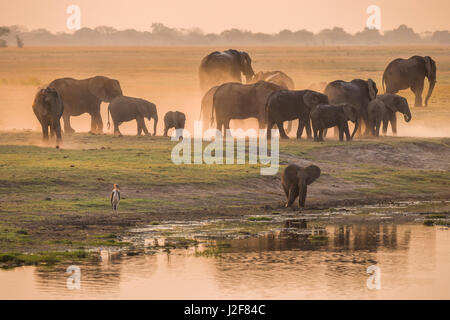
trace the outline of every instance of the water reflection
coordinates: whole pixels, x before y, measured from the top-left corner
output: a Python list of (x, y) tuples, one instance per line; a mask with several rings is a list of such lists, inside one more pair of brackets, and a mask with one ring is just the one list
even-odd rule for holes
[[(148, 298), (156, 299), (175, 298), (204, 298), (208, 299), (233, 298), (239, 299), (266, 298), (304, 299), (313, 298), (383, 298), (387, 299), (404, 298), (450, 298), (450, 278), (447, 272), (450, 266), (450, 231), (420, 225), (375, 224), (331, 225), (313, 230), (299, 228), (268, 233), (259, 237), (227, 241), (219, 246), (220, 258), (194, 255), (211, 248), (212, 242), (187, 249), (177, 249), (166, 252), (159, 250), (151, 254), (139, 256), (126, 256), (105, 251), (98, 263), (81, 266), (82, 274), (82, 286), (80, 290), (70, 290), (66, 288), (66, 266), (51, 269), (26, 267), (10, 271), (0, 271), (0, 298)], [(372, 291), (366, 288), (367, 267), (376, 264), (382, 270), (382, 290)], [(14, 291), (13, 286), (22, 288)]]

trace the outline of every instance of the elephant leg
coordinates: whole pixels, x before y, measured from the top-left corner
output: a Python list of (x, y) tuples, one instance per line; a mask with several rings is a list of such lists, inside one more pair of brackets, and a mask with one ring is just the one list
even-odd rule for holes
[(411, 89), (415, 95), (415, 107), (422, 107), (422, 95), (424, 87), (424, 80), (420, 80), (422, 81), (417, 81), (411, 88)]
[(114, 135), (117, 136), (122, 136), (122, 135), (119, 129), (119, 124), (121, 123), (115, 122), (114, 123)]
[(312, 139), (311, 124), (311, 122), (309, 118), (308, 119), (304, 121), (306, 129), (307, 138), (310, 139)]
[(48, 139), (49, 141), (48, 125), (48, 124), (44, 122), (42, 123), (41, 124), (43, 136), (43, 140), (47, 141)]
[(296, 139), (301, 139), (301, 135), (302, 136), (305, 125), (304, 121), (303, 121), (299, 119), (299, 123), (296, 137), (298, 138)]
[(271, 131), (274, 125), (275, 125), (274, 121), (270, 119), (271, 120), (268, 120), (267, 130), (266, 137), (267, 135), (267, 139), (271, 139)]
[(163, 137), (164, 135), (164, 137), (168, 137), (168, 130), (169, 130), (168, 126), (165, 126), (164, 131)]
[(374, 131), (374, 135), (377, 137), (379, 137), (380, 128), (381, 124), (381, 121), (377, 121)]
[(302, 189), (300, 190), (299, 199), (299, 208), (304, 208), (306, 203), (307, 189), (307, 185), (304, 185)]
[(350, 141), (351, 139), (351, 135), (350, 135), (348, 123), (345, 123), (343, 127), (343, 132), (345, 133), (346, 137), (346, 141)]
[(288, 201), (286, 205), (286, 207), (290, 207), (292, 205), (299, 194), (299, 190), (297, 185), (293, 184), (289, 189), (289, 194)]
[(277, 124), (280, 134), (280, 137), (283, 139), (289, 139), (289, 138), (284, 129), (283, 123), (282, 121), (278, 121)]
[(385, 136), (387, 135), (387, 131), (389, 122), (389, 118), (385, 117), (383, 119), (383, 129), (382, 127), (383, 135)]
[(137, 135), (140, 136), (142, 132), (142, 129), (140, 125), (139, 124), (138, 122), (137, 124)]
[(321, 128), (319, 130), (319, 136), (318, 141), (324, 141), (324, 131), (327, 129)]
[[(143, 131), (144, 131), (145, 135), (149, 135), (149, 133), (146, 127), (145, 122), (143, 117), (140, 116), (136, 118), (137, 124)], [(138, 134), (139, 136), (139, 131)]]
[(103, 123), (102, 118), (100, 113), (99, 112), (97, 116), (96, 114), (96, 131), (98, 134), (102, 134), (103, 132)]
[(289, 190), (283, 183), (283, 189), (285, 193), (287, 200), (289, 199)]
[(344, 126), (338, 126), (339, 134), (339, 141), (343, 141), (344, 130)]
[(71, 127), (70, 120), (70, 116), (68, 115), (63, 115), (64, 128), (64, 132), (67, 134), (71, 134), (75, 132), (75, 130)]
[(57, 121), (55, 121), (54, 125), (56, 137), (57, 146), (58, 145), (60, 144), (62, 140), (61, 131), (60, 121), (59, 118)]
[(52, 123), (50, 126), (50, 137), (53, 138), (55, 137), (55, 131)]
[(395, 113), (394, 112), (390, 120), (391, 124), (392, 132), (395, 137), (397, 134), (397, 118)]

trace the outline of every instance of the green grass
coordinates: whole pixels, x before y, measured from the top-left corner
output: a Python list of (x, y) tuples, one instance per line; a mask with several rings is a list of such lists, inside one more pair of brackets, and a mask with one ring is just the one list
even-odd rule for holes
[(67, 251), (65, 252), (42, 252), (31, 254), (26, 254), (14, 252), (4, 253), (0, 253), (0, 268), (8, 268), (21, 265), (53, 265), (61, 262), (68, 261), (77, 261), (86, 260), (93, 255), (85, 251)]

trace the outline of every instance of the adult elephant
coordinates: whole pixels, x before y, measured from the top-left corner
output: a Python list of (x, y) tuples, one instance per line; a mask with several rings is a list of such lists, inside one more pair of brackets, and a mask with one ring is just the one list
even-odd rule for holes
[(349, 82), (341, 80), (337, 80), (330, 83), (326, 86), (324, 93), (328, 96), (330, 104), (338, 104), (347, 103), (356, 106), (358, 113), (358, 121), (354, 124), (358, 126), (358, 134), (361, 134), (361, 125), (363, 120), (366, 128), (364, 134), (369, 136), (370, 132), (368, 122), (368, 104), (377, 97), (378, 90), (375, 82), (371, 79), (365, 80), (359, 79), (355, 79)]
[(310, 90), (282, 90), (272, 94), (267, 101), (266, 108), (267, 130), (267, 137), (271, 138), (271, 129), (276, 124), (279, 129), (281, 138), (289, 139), (288, 138), (283, 126), (284, 121), (299, 120), (299, 124), (297, 132), (297, 138), (300, 139), (304, 128), (306, 128), (307, 137), (311, 139), (312, 137), (310, 119), (310, 113), (318, 104), (328, 104), (328, 97), (321, 93)]
[(180, 129), (184, 129), (185, 125), (186, 117), (184, 113), (177, 111), (170, 111), (165, 114), (164, 119), (164, 136), (167, 137), (168, 135), (168, 130), (171, 128)]
[(63, 115), (64, 127), (64, 133), (69, 134), (75, 132), (70, 123), (70, 116), (78, 116), (87, 113), (91, 115), (91, 133), (102, 133), (103, 129), (103, 123), (100, 112), (100, 108), (101, 102), (110, 102), (115, 98), (123, 95), (119, 81), (102, 76), (95, 76), (95, 77), (79, 80), (71, 78), (64, 78), (56, 79), (48, 85), (54, 88), (60, 93), (64, 103), (64, 111)]
[(252, 61), (248, 53), (243, 51), (239, 51), (231, 49), (222, 52), (214, 51), (202, 59), (199, 69), (200, 90), (204, 93), (212, 87), (228, 82), (241, 82), (241, 73), (246, 77), (246, 82), (249, 83), (254, 75), (254, 72), (251, 65)]
[(295, 89), (295, 85), (293, 80), (285, 73), (281, 71), (260, 71), (255, 74), (252, 80), (255, 82), (263, 80), (264, 81), (275, 83), (284, 89), (289, 90), (293, 90)]
[(44, 140), (49, 140), (49, 135), (48, 131), (49, 127), (51, 136), (56, 136), (56, 144), (58, 147), (62, 139), (61, 134), (60, 119), (63, 113), (64, 109), (64, 105), (61, 97), (57, 90), (48, 86), (47, 88), (41, 89), (36, 93), (34, 101), (32, 107), (33, 111), (41, 125)]
[(262, 81), (253, 84), (229, 83), (223, 84), (217, 88), (213, 98), (213, 106), (211, 116), (211, 122), (213, 122), (215, 117), (217, 129), (221, 130), (224, 129), (223, 133), (225, 134), (225, 130), (229, 129), (230, 120), (235, 119), (240, 119), (257, 118), (261, 130), (265, 125), (265, 108), (268, 97), (274, 92), (281, 90), (279, 86), (273, 83)]
[(112, 100), (108, 107), (108, 128), (110, 127), (109, 116), (110, 112), (114, 125), (114, 135), (122, 135), (119, 130), (119, 125), (124, 122), (136, 120), (137, 124), (137, 135), (140, 136), (143, 130), (146, 135), (150, 135), (145, 124), (145, 117), (149, 120), (154, 119), (153, 135), (156, 136), (156, 129), (158, 121), (158, 117), (156, 105), (146, 100), (138, 98), (124, 96), (120, 96)]
[(383, 88), (386, 83), (385, 93), (389, 93), (394, 94), (401, 90), (410, 88), (415, 95), (415, 106), (418, 107), (422, 106), (422, 95), (424, 87), (424, 80), (427, 76), (429, 83), (429, 87), (427, 95), (425, 99), (425, 106), (428, 106), (428, 102), (434, 89), (436, 82), (436, 62), (429, 56), (421, 57), (423, 56), (413, 56), (408, 59), (396, 59), (389, 63), (383, 74)]

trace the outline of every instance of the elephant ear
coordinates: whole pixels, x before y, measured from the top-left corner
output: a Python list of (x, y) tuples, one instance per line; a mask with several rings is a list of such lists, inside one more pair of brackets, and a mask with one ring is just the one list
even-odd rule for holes
[(311, 184), (320, 177), (321, 173), (321, 171), (319, 167), (314, 165), (311, 165), (303, 169), (306, 174), (306, 184), (309, 185)]
[(91, 93), (92, 94), (100, 100), (105, 101), (109, 100), (108, 99), (105, 84), (105, 78), (100, 76), (97, 76), (90, 79), (88, 85), (88, 89)]
[(430, 77), (432, 73), (432, 69), (433, 61), (431, 57), (427, 56), (424, 57), (425, 65), (428, 77)]
[(343, 106), (343, 110), (345, 114), (350, 121), (355, 122), (357, 118), (357, 110), (355, 106), (351, 104), (344, 104)]
[(318, 97), (317, 93), (311, 91), (307, 91), (303, 96), (303, 102), (307, 105), (310, 110), (312, 110), (321, 102), (319, 97)]
[(375, 100), (378, 92), (378, 90), (375, 83), (372, 79), (368, 79), (367, 82), (369, 93), (370, 100)]

